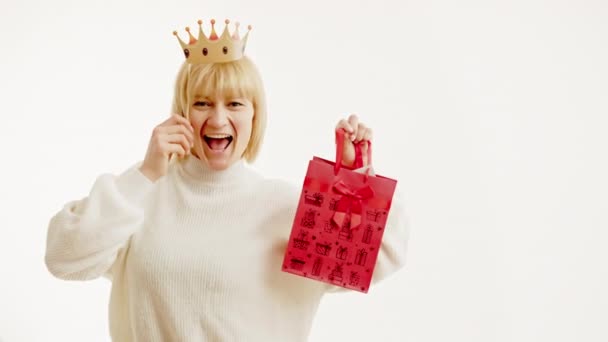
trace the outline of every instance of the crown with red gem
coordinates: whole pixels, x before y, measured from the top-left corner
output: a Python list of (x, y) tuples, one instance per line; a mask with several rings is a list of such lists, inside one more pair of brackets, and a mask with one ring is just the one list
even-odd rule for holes
[(187, 61), (192, 64), (220, 63), (238, 60), (243, 56), (251, 25), (248, 26), (248, 31), (242, 39), (239, 36), (239, 22), (236, 23), (234, 32), (231, 36), (228, 29), (230, 21), (226, 18), (225, 23), (226, 25), (222, 34), (218, 37), (215, 28), (215, 20), (211, 19), (211, 33), (208, 37), (204, 34), (202, 26), (203, 21), (198, 19), (199, 29), (198, 40), (193, 36), (188, 26), (185, 30), (189, 33), (189, 43), (186, 44), (178, 35), (177, 31), (172, 32), (177, 38), (184, 52)]

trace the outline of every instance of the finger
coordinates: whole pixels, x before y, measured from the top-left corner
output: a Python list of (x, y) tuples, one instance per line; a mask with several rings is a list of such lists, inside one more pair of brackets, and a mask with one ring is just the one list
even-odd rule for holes
[(368, 153), (367, 155), (368, 149), (368, 144), (366, 140), (362, 140), (361, 144), (360, 142), (362, 157), (363, 164), (364, 166), (368, 165)]
[(359, 145), (360, 145), (361, 149), (361, 150), (364, 154), (366, 151), (367, 153), (368, 145), (367, 141), (361, 141)]
[(194, 128), (191, 122), (187, 119), (182, 116), (179, 116), (180, 123), (182, 123), (192, 132), (194, 132)]
[(194, 145), (195, 142), (193, 133), (188, 130), (187, 128), (182, 125), (172, 125), (174, 126), (162, 127), (158, 127), (155, 134), (159, 137), (159, 141), (163, 141), (167, 139), (165, 137), (172, 135), (181, 135), (185, 136), (187, 140), (190, 145)]
[(359, 119), (358, 118), (355, 114), (351, 114), (348, 119), (348, 123), (349, 123), (353, 129), (350, 139), (351, 137), (351, 141), (355, 141), (356, 136), (358, 132)]
[(367, 128), (366, 132), (362, 140), (365, 141), (372, 141), (373, 136), (373, 132), (371, 128)]
[(355, 140), (353, 141), (357, 143), (360, 142), (363, 138), (363, 137), (367, 131), (367, 127), (363, 124), (359, 123), (358, 126)]
[(161, 130), (164, 134), (172, 134), (181, 133), (185, 135), (192, 144), (194, 143), (194, 134), (188, 129), (183, 125), (174, 125), (166, 127), (162, 127)]
[(358, 123), (359, 123), (359, 119), (357, 115), (353, 114), (352, 114), (348, 117), (348, 121), (353, 127), (357, 127)]
[(181, 126), (185, 128), (184, 133), (185, 135), (186, 133), (193, 144), (194, 140), (194, 129), (191, 123), (185, 118), (179, 115), (174, 115), (174, 122), (172, 123), (178, 124), (173, 126)]
[(185, 136), (185, 135), (181, 134), (177, 133), (179, 134), (171, 134), (167, 136), (166, 142), (175, 144), (179, 144), (185, 149), (183, 150), (189, 151), (192, 147), (192, 146)]
[(170, 122), (175, 123), (179, 123), (184, 125), (193, 132), (194, 132), (193, 126), (191, 125), (190, 121), (186, 119), (186, 118), (178, 114), (172, 114), (171, 119), (170, 117)]
[(347, 141), (352, 141), (353, 134), (354, 130), (353, 128), (347, 120), (343, 119), (337, 124), (336, 130), (340, 129), (344, 129), (345, 133), (344, 136), (344, 140)]
[(174, 124), (179, 122), (181, 115), (173, 113), (164, 121), (158, 126), (166, 126)]
[(168, 155), (175, 154), (177, 154), (181, 156), (181, 157), (185, 157), (186, 153), (187, 153), (183, 146), (179, 144), (175, 144), (169, 143), (164, 147), (165, 151), (167, 151)]
[(353, 128), (347, 120), (343, 119), (341, 119), (338, 123), (336, 127), (336, 130), (341, 129), (343, 129), (349, 134), (353, 132)]

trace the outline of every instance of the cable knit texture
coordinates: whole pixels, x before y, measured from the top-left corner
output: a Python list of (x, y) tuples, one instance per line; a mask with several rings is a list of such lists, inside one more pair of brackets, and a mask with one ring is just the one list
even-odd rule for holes
[[(82, 199), (68, 202), (49, 222), (45, 261), (50, 272), (56, 277), (67, 280), (87, 280), (105, 277), (112, 281), (109, 311), (109, 326), (112, 341), (306, 341), (315, 312), (323, 295), (341, 288), (282, 272), (281, 265), (301, 189), (283, 181), (264, 178), (242, 161), (221, 172), (210, 170), (197, 157), (189, 156), (182, 161), (172, 160), (167, 175), (153, 183), (140, 172), (140, 161), (119, 175), (102, 174), (96, 180), (88, 196)], [(373, 280), (374, 284), (401, 267), (405, 261), (408, 227), (402, 201), (397, 193), (389, 217)]]

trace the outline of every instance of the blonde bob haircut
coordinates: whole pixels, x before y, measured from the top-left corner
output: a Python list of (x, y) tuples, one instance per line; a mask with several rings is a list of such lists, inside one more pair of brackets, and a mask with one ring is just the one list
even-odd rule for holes
[(256, 66), (248, 57), (245, 56), (238, 60), (224, 63), (198, 64), (191, 64), (185, 61), (181, 66), (176, 79), (172, 109), (172, 113), (180, 114), (189, 120), (190, 112), (195, 96), (200, 95), (220, 95), (226, 98), (244, 97), (252, 101), (254, 112), (251, 136), (247, 147), (241, 157), (246, 159), (250, 163), (256, 159), (261, 147), (265, 131), (267, 118), (265, 94), (260, 74)]

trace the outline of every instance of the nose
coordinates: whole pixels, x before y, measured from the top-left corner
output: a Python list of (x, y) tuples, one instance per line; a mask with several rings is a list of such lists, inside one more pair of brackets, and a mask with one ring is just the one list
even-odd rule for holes
[(210, 111), (210, 115), (207, 121), (207, 124), (215, 128), (221, 128), (225, 126), (229, 123), (228, 117), (228, 113), (227, 109), (222, 105), (217, 105)]

